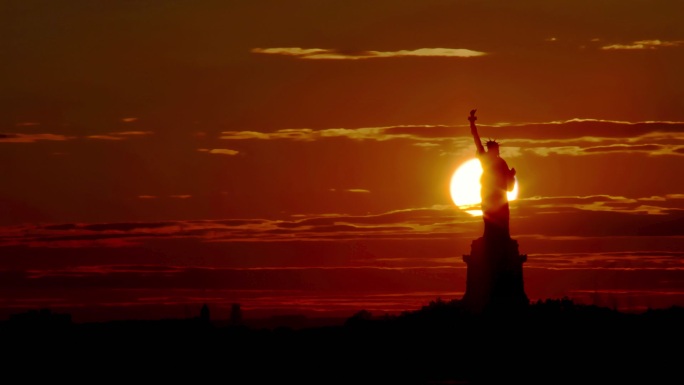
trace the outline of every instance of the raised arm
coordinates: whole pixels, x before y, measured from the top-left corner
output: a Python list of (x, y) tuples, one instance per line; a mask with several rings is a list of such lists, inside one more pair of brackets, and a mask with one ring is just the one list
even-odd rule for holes
[(477, 119), (476, 115), (475, 117), (476, 110), (477, 109), (474, 109), (470, 111), (470, 117), (469, 115), (468, 119), (470, 122), (471, 133), (473, 137), (478, 153), (480, 154), (485, 152), (483, 145), (482, 145), (480, 137), (476, 127), (475, 122)]

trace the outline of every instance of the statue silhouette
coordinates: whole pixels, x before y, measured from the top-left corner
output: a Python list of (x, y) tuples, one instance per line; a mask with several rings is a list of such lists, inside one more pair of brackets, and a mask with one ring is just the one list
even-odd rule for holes
[(507, 162), (499, 155), (499, 144), (494, 140), (489, 140), (485, 143), (487, 150), (483, 147), (475, 122), (477, 118), (475, 114), (477, 109), (472, 109), (468, 118), (471, 130), (477, 150), (477, 156), (480, 161), (483, 171), (481, 178), (481, 207), (483, 212), (484, 226), (484, 236), (485, 240), (494, 239), (510, 239), (509, 224), (509, 206), (507, 192), (514, 189), (516, 168), (509, 169)]

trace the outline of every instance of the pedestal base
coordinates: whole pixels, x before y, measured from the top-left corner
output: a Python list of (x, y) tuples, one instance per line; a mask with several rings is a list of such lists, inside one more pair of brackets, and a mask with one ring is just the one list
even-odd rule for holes
[(471, 254), (462, 256), (467, 266), (467, 273), (466, 290), (462, 302), (467, 310), (474, 313), (495, 312), (507, 312), (520, 310), (526, 308), (529, 304), (529, 299), (525, 293), (522, 270), (522, 265), (527, 259), (527, 255), (519, 255), (518, 242), (510, 238), (488, 239), (482, 237), (473, 241), (471, 245)]

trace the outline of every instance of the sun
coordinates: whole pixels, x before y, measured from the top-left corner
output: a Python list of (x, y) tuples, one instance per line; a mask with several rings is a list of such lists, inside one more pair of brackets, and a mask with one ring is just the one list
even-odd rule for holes
[[(455, 172), (452, 177), (450, 185), (450, 194), (455, 205), (461, 209), (474, 216), (481, 216), (482, 212), (480, 208), (481, 199), (480, 192), (480, 177), (482, 173), (481, 165), (478, 159), (473, 158), (460, 165)], [(516, 199), (518, 194), (518, 182), (516, 178), (513, 190), (507, 193), (508, 200), (512, 201)]]

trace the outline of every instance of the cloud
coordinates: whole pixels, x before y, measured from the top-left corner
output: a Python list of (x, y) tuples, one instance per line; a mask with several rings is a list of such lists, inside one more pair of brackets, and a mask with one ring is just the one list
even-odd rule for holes
[(503, 127), (498, 132), (498, 138), (504, 138), (504, 147), (519, 147), (522, 152), (531, 152), (541, 156), (546, 156), (551, 154), (570, 155), (588, 155), (598, 152), (638, 152), (650, 155), (680, 155), (677, 151), (684, 142), (680, 133), (684, 128), (684, 124), (672, 122), (645, 122), (637, 123), (576, 120), (554, 123), (524, 125)]
[(124, 139), (124, 137), (108, 135), (91, 135), (86, 137), (89, 139), (104, 140), (115, 141), (119, 141)]
[(544, 146), (536, 147), (528, 146), (522, 152), (531, 153), (544, 157), (551, 155), (582, 155), (584, 152), (582, 148), (578, 146), (558, 146), (548, 147)]
[(678, 251), (666, 251), (651, 250), (647, 251), (615, 251), (564, 253), (540, 253), (529, 256), (535, 267), (560, 268), (597, 268), (628, 269), (637, 266), (642, 269), (667, 269), (669, 268), (680, 269), (684, 267), (682, 263), (684, 256), (684, 252)]
[[(515, 203), (511, 214), (516, 232), (519, 236), (538, 234), (543, 237), (549, 239), (560, 236), (564, 237), (573, 236), (577, 242), (583, 238), (623, 237), (625, 242), (632, 243), (628, 238), (643, 237), (662, 237), (663, 246), (667, 236), (678, 237), (684, 235), (684, 210), (676, 210), (634, 202), (590, 202), (574, 204), (537, 204), (520, 200)], [(596, 226), (587, 226), (587, 222), (597, 224)]]
[[(126, 241), (142, 242), (146, 239), (195, 239), (202, 242), (277, 242), (339, 240), (455, 240), (460, 239), (467, 243), (481, 233), (482, 219), (471, 216), (451, 205), (390, 211), (379, 214), (353, 216), (344, 214), (304, 215), (287, 220), (277, 219), (250, 219), (148, 222), (138, 223), (62, 224), (20, 227), (13, 229), (3, 229), (0, 246), (25, 245), (36, 247), (86, 247), (101, 246), (98, 242), (110, 242), (121, 245)], [(588, 196), (536, 197), (514, 200), (511, 216), (516, 235), (520, 237), (538, 236), (540, 240), (572, 236), (574, 240), (590, 237), (684, 236), (684, 199), (666, 196), (637, 198), (603, 195)], [(363, 189), (350, 189), (349, 192), (367, 194)], [(175, 199), (188, 199), (190, 195), (176, 195)], [(601, 224), (587, 227), (587, 223)]]
[[(252, 139), (267, 140), (313, 141), (331, 138), (346, 138), (361, 141), (366, 140), (383, 141), (397, 139), (409, 139), (421, 141), (427, 141), (431, 139), (440, 140), (440, 138), (429, 134), (432, 127), (444, 127), (442, 126), (410, 126), (418, 129), (422, 128), (426, 137), (424, 138), (413, 133), (408, 133), (394, 132), (395, 127), (366, 127), (350, 129), (348, 128), (335, 128), (316, 130), (307, 128), (289, 129), (284, 129), (271, 132), (237, 131), (223, 131), (220, 138), (226, 140), (248, 140)], [(444, 139), (454, 139), (451, 137), (445, 137)]]
[(180, 273), (185, 269), (174, 266), (146, 265), (129, 265), (123, 264), (121, 265), (107, 265), (85, 266), (77, 266), (60, 269), (42, 270), (31, 270), (27, 271), (29, 278), (55, 277), (61, 276), (74, 277), (100, 276), (110, 274), (130, 273), (153, 274), (162, 274), (166, 275)]
[(427, 148), (430, 147), (439, 147), (440, 145), (435, 143), (427, 142), (418, 142), (420, 143), (415, 143), (414, 146), (423, 147)]
[(357, 193), (370, 193), (370, 191), (365, 189), (347, 189), (346, 192)]
[[(515, 142), (520, 145), (516, 149), (520, 152), (515, 154), (508, 154), (508, 157), (521, 155), (523, 153), (533, 153), (540, 156), (559, 155), (564, 155), (579, 156), (600, 153), (641, 153), (649, 155), (682, 155), (679, 146), (663, 144), (622, 144), (624, 143), (610, 144), (619, 141), (611, 138), (591, 138), (591, 140), (586, 140), (589, 138), (583, 138), (584, 143), (580, 143), (579, 145), (567, 146), (560, 142), (546, 142), (552, 146), (543, 146), (541, 141), (530, 141), (526, 144)], [(598, 142), (606, 142), (607, 145), (599, 146), (587, 146), (586, 144)], [(637, 137), (632, 139), (636, 141), (647, 139)]]
[[(339, 239), (353, 239), (361, 237), (384, 239), (400, 238), (404, 239), (452, 237), (454, 233), (467, 231), (473, 221), (467, 214), (457, 212), (452, 208), (431, 208), (402, 210), (374, 216), (350, 216), (344, 215), (310, 216), (294, 221), (270, 220), (188, 221), (149, 223), (73, 224), (61, 224), (20, 229), (13, 232), (4, 231), (7, 236), (0, 238), (0, 246), (17, 245), (22, 244), (37, 247), (92, 247), (100, 240), (115, 239), (134, 239), (138, 241), (147, 237), (195, 238), (207, 241), (240, 242), (279, 241)], [(434, 223), (453, 222), (455, 226), (437, 231), (431, 227)], [(365, 194), (367, 190), (353, 189), (349, 192)], [(189, 195), (177, 195), (177, 199), (188, 199)]]
[(332, 188), (328, 191), (335, 192), (340, 191), (344, 192), (357, 193), (370, 193), (370, 191), (365, 189), (344, 189), (340, 190), (333, 188)]
[(211, 154), (226, 155), (233, 156), (239, 154), (239, 151), (230, 149), (206, 149), (202, 148), (204, 149), (198, 149), (199, 152), (205, 152)]
[(655, 152), (663, 149), (663, 146), (659, 145), (651, 144), (636, 145), (616, 144), (615, 145), (591, 147), (583, 149), (583, 151), (588, 152), (617, 152), (615, 151), (624, 152)]
[(619, 196), (599, 195), (593, 195), (591, 196), (570, 196), (548, 197), (535, 197), (520, 199), (515, 203), (518, 208), (523, 211), (531, 209), (531, 213), (540, 213), (549, 212), (554, 213), (562, 211), (567, 212), (573, 212), (577, 210), (603, 212), (640, 214), (657, 215), (667, 215), (671, 209), (679, 210), (682, 205), (670, 198), (664, 197), (628, 198)]
[(139, 119), (136, 117), (128, 117), (126, 118), (122, 118), (121, 121), (125, 123), (131, 123), (136, 121)]
[[(77, 228), (92, 231), (119, 231), (126, 232), (134, 230), (147, 229), (157, 229), (178, 225), (174, 222), (132, 222), (130, 223), (113, 223), (93, 224), (89, 224), (78, 226), (74, 226), (73, 224), (65, 225), (60, 225), (63, 227), (51, 226), (47, 226), (44, 228), (55, 229), (73, 230)], [(64, 227), (66, 226), (73, 226), (71, 227)]]
[(679, 40), (677, 41), (664, 41), (657, 39), (653, 40), (643, 40), (635, 41), (629, 44), (619, 44), (607, 45), (600, 48), (603, 50), (652, 50), (657, 49), (663, 47), (675, 47), (684, 44), (684, 41)]
[(144, 136), (153, 134), (153, 131), (122, 131), (120, 132), (110, 132), (112, 133), (93, 135), (87, 136), (88, 139), (102, 140), (117, 141), (123, 140), (133, 136)]
[[(651, 121), (647, 122), (631, 122), (585, 119), (570, 119), (572, 120), (537, 123), (480, 125), (480, 132), (483, 137), (495, 138), (503, 144), (502, 152), (508, 157), (522, 156), (526, 152), (542, 156), (561, 155), (584, 156), (602, 152), (636, 152), (651, 155), (672, 155), (681, 156), (684, 152), (684, 138), (680, 135), (684, 127), (684, 122)], [(464, 150), (471, 151), (472, 139), (466, 126), (428, 125), (402, 125), (402, 126), (314, 129), (306, 128), (284, 129), (271, 132), (241, 131), (223, 131), (220, 138), (226, 140), (272, 140), (315, 141), (339, 138), (361, 141), (367, 140), (374, 141), (405, 140), (414, 141), (413, 145), (422, 147), (429, 151), (434, 148), (444, 154), (453, 155), (453, 150), (460, 156)]]
[(158, 196), (150, 195), (139, 195), (138, 198), (141, 199), (156, 199), (157, 197)]
[(192, 195), (186, 194), (181, 194), (177, 195), (170, 195), (170, 198), (179, 199), (188, 199), (192, 197)]
[(65, 141), (75, 139), (75, 137), (67, 136), (59, 134), (52, 134), (48, 133), (38, 134), (31, 134), (9, 133), (0, 133), (0, 143), (33, 143), (39, 141)]
[[(684, 122), (630, 122), (587, 119), (570, 119), (572, 120), (536, 123), (480, 125), (481, 135), (499, 140), (519, 140), (525, 143), (549, 143), (564, 140), (568, 143), (590, 142), (596, 144), (609, 139), (624, 139), (632, 143), (640, 140), (673, 141), (678, 140), (680, 144), (684, 144), (680, 134), (684, 128)], [(283, 129), (271, 132), (241, 131), (224, 131), (219, 138), (227, 140), (281, 140), (312, 141), (327, 138), (343, 137), (356, 140), (372, 140), (381, 141), (397, 139), (409, 139), (423, 142), (454, 140), (463, 140), (472, 141), (469, 130), (465, 125), (456, 126), (440, 125), (401, 125), (393, 126), (350, 128), (332, 128), (316, 130), (308, 128)]]
[[(579, 156), (598, 153), (641, 153), (649, 155), (674, 155), (679, 156), (684, 155), (681, 147), (669, 145), (649, 144), (636, 144), (632, 145), (626, 144), (616, 144), (612, 145), (587, 147), (577, 146), (555, 146), (551, 147), (541, 146), (537, 147), (531, 146), (524, 146), (518, 149), (522, 152), (513, 155), (518, 156), (524, 152), (533, 153), (540, 156), (559, 155), (564, 155)], [(509, 153), (508, 157), (511, 157)]]
[(234, 140), (257, 139), (262, 139), (266, 140), (271, 139), (291, 139), (285, 135), (280, 133), (280, 131), (287, 131), (285, 130), (280, 130), (275, 133), (265, 133), (253, 131), (226, 131), (222, 133), (221, 139)]
[(314, 60), (353, 60), (377, 58), (404, 57), (459, 57), (463, 58), (481, 56), (486, 55), (486, 53), (467, 49), (439, 48), (422, 48), (413, 50), (385, 51), (361, 51), (351, 52), (332, 49), (328, 49), (312, 48), (308, 49), (296, 47), (288, 47), (286, 48), (255, 48), (251, 50), (252, 53), (291, 56), (301, 59)]
[(659, 196), (652, 196), (650, 197), (646, 197), (640, 198), (637, 200), (644, 201), (649, 201), (662, 202), (667, 200), (663, 197)]
[(121, 131), (123, 132), (118, 132), (110, 133), (111, 135), (130, 136), (139, 136), (150, 135), (154, 133), (151, 131)]
[(684, 126), (684, 122), (662, 121), (650, 121), (634, 122), (611, 120), (574, 118), (568, 120), (537, 123), (525, 123), (513, 124), (503, 123), (490, 126), (482, 125), (482, 127), (488, 127), (506, 136), (506, 132), (517, 131), (524, 133), (523, 137), (545, 138), (549, 139), (594, 138), (608, 137), (613, 138), (631, 138), (647, 134), (652, 135), (670, 135), (675, 134), (679, 136)]

